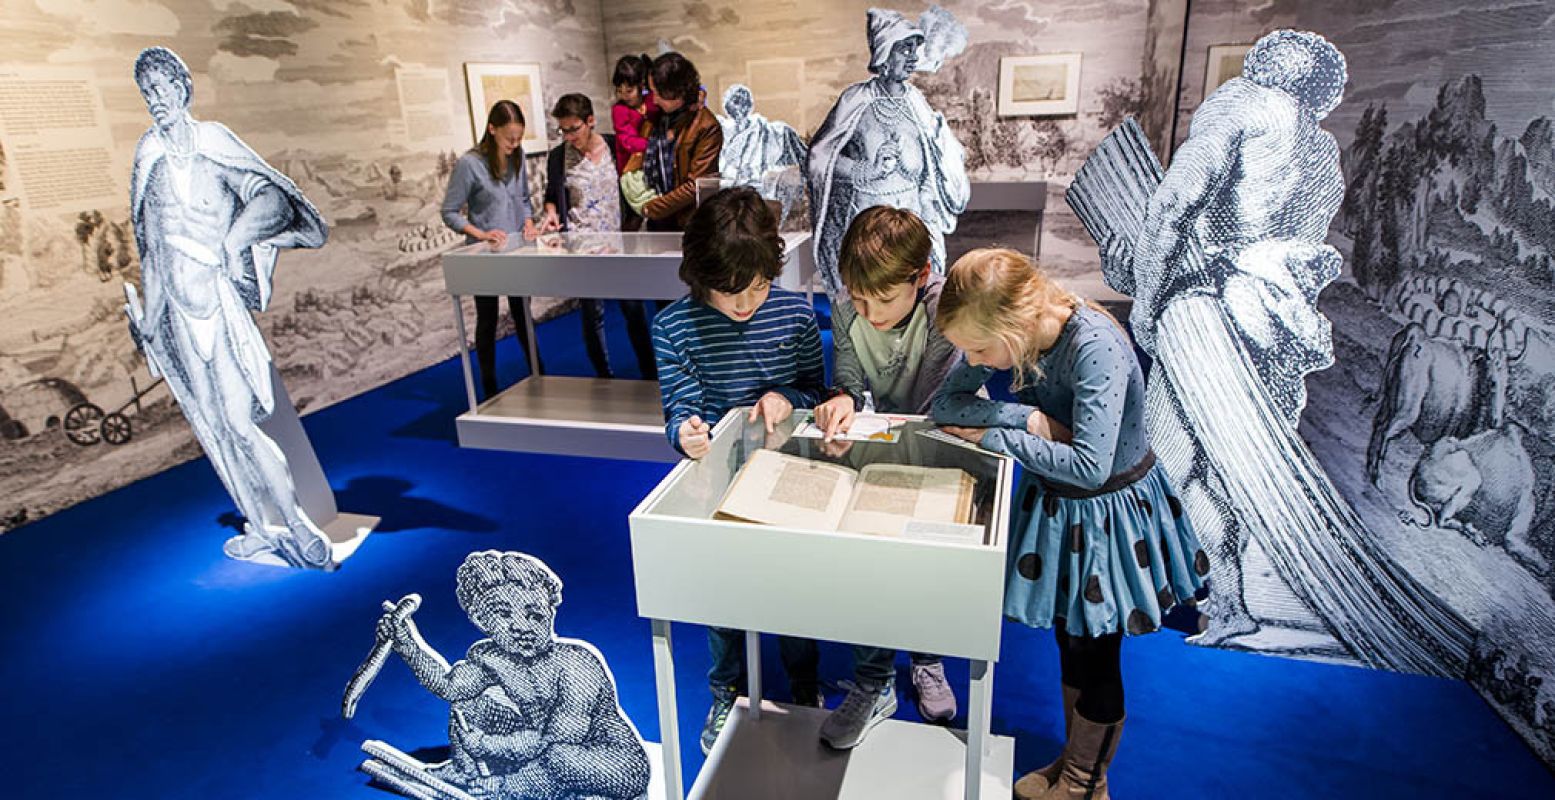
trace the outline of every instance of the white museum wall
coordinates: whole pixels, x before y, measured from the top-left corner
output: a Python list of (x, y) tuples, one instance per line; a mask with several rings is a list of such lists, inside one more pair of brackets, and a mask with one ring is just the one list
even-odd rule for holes
[[(1266, 31), (1288, 27), (1315, 31), (1331, 39), (1348, 58), (1349, 82), (1344, 103), (1323, 123), (1341, 146), (1348, 193), (1328, 239), (1344, 255), (1344, 275), (1323, 293), (1319, 307), (1333, 324), (1335, 365), (1308, 377), (1309, 400), (1300, 431), (1331, 479), (1393, 562), (1470, 623), (1478, 637), (1463, 674), (1548, 763), (1555, 763), (1555, 439), (1555, 280), (1551, 267), (1555, 237), (1555, 63), (1547, 57), (1555, 26), (1555, 5), (1497, 0), (1467, 6), (1451, 0), (1200, 0), (1191, 6), (1178, 138), (1186, 136), (1192, 112), (1201, 101), (1209, 46), (1251, 43)], [(1225, 644), (1258, 651), (1346, 659), (1344, 646), (1318, 642), (1329, 632), (1322, 608), (1303, 607), (1260, 551), (1255, 540), (1242, 558), (1245, 600), (1260, 629)], [(1390, 424), (1397, 433), (1370, 480), (1367, 453)], [(1425, 344), (1393, 347), (1410, 326)], [(1415, 422), (1433, 417), (1456, 426)]]
[[(438, 253), (459, 241), (439, 220), (447, 159), (471, 146), (463, 62), (539, 63), (546, 102), (577, 90), (604, 104), (611, 97), (599, 3), (537, 0), (377, 3), (366, 0), (0, 0), (0, 532), (199, 455), (188, 428), (162, 386), (124, 410), (135, 430), (128, 444), (75, 444), (49, 423), (84, 401), (114, 412), (151, 382), (132, 344), (122, 314), (124, 281), (138, 282), (138, 267), (128, 224), (128, 176), (136, 142), (151, 122), (131, 76), (134, 58), (146, 46), (163, 45), (179, 52), (194, 73), (194, 116), (223, 123), (298, 184), (331, 223), (330, 242), (320, 250), (282, 253), (271, 308), (258, 317), (292, 397), (304, 411), (316, 410), (447, 358), (456, 351), (456, 336), (438, 265)], [(47, 71), (101, 96), (102, 127), (90, 146), (105, 153), (110, 186), (76, 190), (25, 180), (17, 158), (49, 137), (28, 132), (49, 104), (25, 103), (17, 88)], [(417, 107), (401, 105), (400, 68), (447, 75), (447, 92), (435, 91)], [(102, 170), (65, 171), (75, 183), (101, 182)]]

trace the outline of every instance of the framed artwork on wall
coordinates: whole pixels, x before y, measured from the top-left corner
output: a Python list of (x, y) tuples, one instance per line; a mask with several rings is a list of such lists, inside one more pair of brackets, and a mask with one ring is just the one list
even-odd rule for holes
[(1208, 54), (1203, 97), (1207, 98), (1218, 87), (1233, 78), (1241, 75), (1244, 57), (1251, 48), (1252, 44), (1227, 44), (1210, 46)]
[(520, 106), (526, 123), (523, 149), (526, 154), (540, 153), (548, 149), (546, 114), (541, 78), (541, 65), (537, 63), (464, 63), (473, 142), (478, 142), (485, 129), (487, 116), (492, 105), (503, 99), (512, 100)]
[(1079, 109), (1079, 91), (1082, 53), (1058, 53), (1028, 56), (1001, 57), (998, 99), (998, 115), (1003, 116), (1056, 116), (1077, 114)]

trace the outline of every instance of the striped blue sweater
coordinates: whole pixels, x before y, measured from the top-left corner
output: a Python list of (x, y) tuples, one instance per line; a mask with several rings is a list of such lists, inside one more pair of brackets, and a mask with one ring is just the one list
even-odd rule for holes
[(769, 390), (780, 393), (797, 408), (811, 408), (825, 396), (824, 371), (820, 336), (813, 311), (801, 294), (773, 288), (768, 298), (751, 319), (737, 323), (712, 307), (684, 297), (659, 312), (653, 322), (652, 333), (668, 439), (678, 450), (678, 426), (695, 414), (711, 426), (733, 407), (752, 404)]

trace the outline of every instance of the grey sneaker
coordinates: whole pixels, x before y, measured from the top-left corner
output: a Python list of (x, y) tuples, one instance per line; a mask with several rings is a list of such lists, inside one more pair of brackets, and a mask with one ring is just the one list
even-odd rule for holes
[(712, 688), (713, 703), (708, 712), (700, 738), (700, 745), (704, 756), (708, 755), (726, 723), (738, 696), (738, 690), (733, 688)]
[(877, 688), (851, 684), (847, 695), (839, 706), (831, 712), (821, 726), (820, 738), (823, 743), (834, 749), (842, 750), (851, 749), (861, 744), (870, 729), (893, 716), (898, 706), (894, 689), (894, 679)]
[(947, 681), (942, 662), (936, 661), (931, 663), (923, 664), (914, 663), (911, 667), (911, 677), (917, 700), (917, 708), (924, 721), (938, 723), (950, 723), (958, 713), (956, 699)]

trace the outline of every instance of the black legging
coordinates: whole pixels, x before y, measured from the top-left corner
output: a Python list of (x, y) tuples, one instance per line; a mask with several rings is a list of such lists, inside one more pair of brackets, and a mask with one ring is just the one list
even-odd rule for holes
[(1059, 651), (1062, 684), (1080, 692), (1076, 704), (1076, 712), (1085, 719), (1099, 724), (1110, 724), (1122, 721), (1124, 714), (1124, 691), (1120, 665), (1121, 633), (1113, 633), (1095, 637), (1070, 636), (1061, 628), (1062, 621), (1054, 629)]
[[(476, 313), (475, 346), (480, 373), (480, 378), (485, 399), (489, 399), (499, 391), (496, 373), (495, 333), (499, 317), (498, 296), (474, 296)], [(516, 333), (527, 365), (529, 346), (529, 337), (523, 322), (522, 307), (523, 297), (508, 297), (509, 312), (515, 323)], [(543, 359), (541, 359), (541, 369), (543, 372)], [(533, 364), (529, 372), (534, 373)]]

